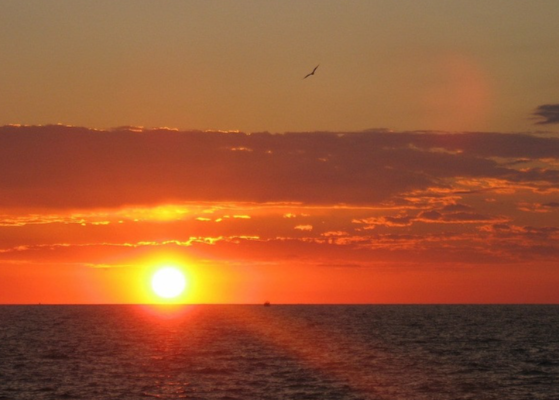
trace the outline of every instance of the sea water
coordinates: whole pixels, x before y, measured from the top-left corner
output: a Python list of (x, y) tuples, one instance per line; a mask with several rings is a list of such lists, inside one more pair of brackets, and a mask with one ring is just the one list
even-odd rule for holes
[(0, 399), (308, 399), (407, 399), (558, 399), (558, 306), (522, 305), (439, 305), (435, 306), (381, 305), (274, 305), (267, 307), (252, 305), (194, 305), (169, 308), (144, 305), (44, 306), (0, 306)]

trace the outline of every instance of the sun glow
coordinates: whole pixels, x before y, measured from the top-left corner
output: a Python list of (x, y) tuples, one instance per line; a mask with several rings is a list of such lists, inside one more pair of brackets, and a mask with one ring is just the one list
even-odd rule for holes
[(172, 267), (164, 267), (157, 270), (152, 277), (151, 284), (153, 291), (159, 296), (166, 299), (171, 299), (177, 297), (185, 290), (186, 284), (186, 280), (184, 275), (178, 268)]

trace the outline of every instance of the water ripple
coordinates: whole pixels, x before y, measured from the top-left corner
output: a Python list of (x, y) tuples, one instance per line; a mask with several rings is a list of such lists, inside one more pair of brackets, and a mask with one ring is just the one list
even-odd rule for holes
[(272, 306), (187, 306), (182, 312), (166, 314), (145, 306), (0, 306), (0, 400), (87, 399), (202, 399), (206, 400), (263, 399), (319, 399), (323, 400), (432, 399), (558, 399), (558, 306)]

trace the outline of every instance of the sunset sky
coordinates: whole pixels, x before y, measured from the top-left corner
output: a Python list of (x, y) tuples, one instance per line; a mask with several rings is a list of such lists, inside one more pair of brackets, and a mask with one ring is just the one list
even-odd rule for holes
[[(518, 0), (248, 1), (0, 0), (0, 303), (149, 303), (162, 301), (150, 289), (150, 277), (161, 266), (175, 266), (187, 275), (187, 291), (174, 301), (193, 303), (426, 303), (558, 303), (558, 1)], [(302, 79), (319, 64), (314, 76)]]

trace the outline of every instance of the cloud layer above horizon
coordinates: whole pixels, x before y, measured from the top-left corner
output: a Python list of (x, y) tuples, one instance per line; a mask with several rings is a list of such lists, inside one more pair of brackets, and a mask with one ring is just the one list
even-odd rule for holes
[(403, 202), (413, 194), (432, 192), (453, 193), (520, 188), (540, 194), (558, 188), (558, 138), (516, 134), (484, 133), (401, 132), (386, 131), (287, 133), (283, 134), (191, 131), (121, 129), (112, 131), (104, 131), (54, 125), (41, 127), (29, 126), (4, 126), (0, 130), (0, 192), (3, 207), (72, 208), (98, 208), (188, 202), (292, 202), (320, 205), (377, 205), (386, 202)]
[(419, 264), (458, 263), (476, 264), (556, 262), (558, 251), (558, 138), (524, 134), (366, 131), (362, 132), (258, 133), (180, 131), (121, 128), (110, 131), (56, 126), (7, 126), (0, 128), (0, 240), (0, 260), (5, 263), (60, 262), (94, 266), (126, 265), (151, 251), (179, 251), (202, 260), (221, 260), (226, 263), (298, 263), (338, 267), (370, 266), (382, 263)]

